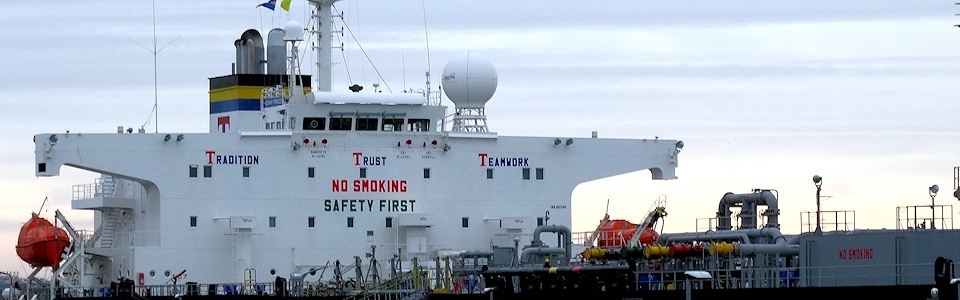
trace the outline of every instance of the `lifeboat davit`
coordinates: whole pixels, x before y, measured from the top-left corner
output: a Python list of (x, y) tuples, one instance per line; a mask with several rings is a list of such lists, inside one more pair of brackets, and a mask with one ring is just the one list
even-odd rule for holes
[(69, 235), (63, 229), (56, 227), (47, 220), (38, 216), (37, 214), (33, 214), (31, 219), (25, 224), (21, 228), (16, 249), (18, 256), (33, 267), (50, 267), (59, 265), (64, 249), (70, 245)]

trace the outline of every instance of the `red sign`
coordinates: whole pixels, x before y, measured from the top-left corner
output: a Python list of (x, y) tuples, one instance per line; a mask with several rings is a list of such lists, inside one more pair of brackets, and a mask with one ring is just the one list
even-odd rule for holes
[(217, 121), (218, 129), (223, 133), (224, 133), (229, 130), (230, 122), (230, 118), (229, 116), (226, 116), (222, 117), (218, 117)]
[(360, 179), (356, 179), (352, 181), (352, 189), (349, 180), (332, 180), (332, 192), (360, 192), (383, 193), (407, 193), (407, 180), (382, 180)]
[(873, 248), (851, 248), (849, 249), (840, 249), (838, 255), (840, 260), (873, 260)]

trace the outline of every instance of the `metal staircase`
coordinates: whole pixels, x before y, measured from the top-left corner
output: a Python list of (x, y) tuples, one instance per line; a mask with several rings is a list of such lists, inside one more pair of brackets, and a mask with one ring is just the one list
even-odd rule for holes
[(96, 185), (97, 183), (99, 193), (98, 193), (100, 197), (114, 197), (117, 185), (113, 177), (109, 176), (103, 176), (103, 177), (95, 180)]
[(122, 213), (122, 209), (111, 209), (103, 212), (103, 219), (99, 229), (94, 234), (91, 240), (93, 242), (99, 242), (98, 244), (99, 248), (112, 248), (114, 243), (116, 232), (119, 224), (119, 220)]

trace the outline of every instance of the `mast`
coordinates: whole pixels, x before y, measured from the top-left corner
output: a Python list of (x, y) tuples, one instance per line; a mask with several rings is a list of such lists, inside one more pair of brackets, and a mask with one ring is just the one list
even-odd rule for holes
[(317, 84), (316, 89), (319, 91), (332, 91), (332, 56), (331, 52), (332, 48), (332, 4), (340, 0), (308, 0), (309, 3), (313, 4), (315, 8), (313, 16), (317, 23), (316, 26), (317, 43), (316, 47), (317, 57)]

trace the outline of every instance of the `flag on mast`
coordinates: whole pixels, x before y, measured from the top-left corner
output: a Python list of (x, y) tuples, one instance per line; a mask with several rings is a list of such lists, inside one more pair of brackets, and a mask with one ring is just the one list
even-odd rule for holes
[(270, 0), (270, 1), (263, 3), (257, 6), (258, 7), (265, 7), (271, 10), (275, 10), (276, 2), (276, 0)]
[(291, 0), (282, 0), (280, 5), (282, 9), (289, 12), (290, 8)]

